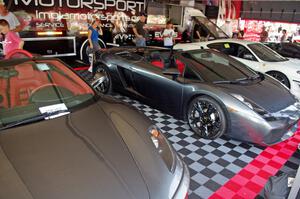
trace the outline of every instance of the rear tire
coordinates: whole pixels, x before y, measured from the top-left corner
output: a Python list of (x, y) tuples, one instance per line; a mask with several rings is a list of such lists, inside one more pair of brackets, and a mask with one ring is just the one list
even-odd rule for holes
[(221, 136), (226, 132), (227, 128), (227, 124), (228, 122), (225, 113), (223, 109), (217, 101), (210, 97), (206, 96), (198, 96), (189, 103), (187, 114), (188, 124), (193, 131), (202, 138), (209, 139), (213, 139), (217, 138)]
[[(82, 44), (81, 48), (80, 49), (80, 58), (84, 63), (89, 64), (90, 64), (88, 52), (89, 52), (89, 43), (87, 38)], [(104, 42), (100, 39), (98, 39), (99, 44), (101, 48), (102, 50), (102, 48), (106, 48), (106, 46)]]
[(111, 77), (109, 73), (109, 69), (105, 66), (101, 65), (97, 67), (96, 66), (96, 71), (94, 76), (91, 82), (91, 85), (98, 93), (103, 94), (111, 94), (112, 92), (112, 84)]
[(275, 71), (269, 71), (271, 72), (267, 72), (267, 74), (273, 77), (279, 81), (287, 87), (290, 88), (290, 83), (288, 79), (283, 73)]

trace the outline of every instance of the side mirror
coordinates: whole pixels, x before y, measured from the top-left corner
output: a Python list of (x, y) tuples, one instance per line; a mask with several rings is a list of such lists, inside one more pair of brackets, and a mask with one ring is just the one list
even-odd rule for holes
[(176, 80), (181, 74), (178, 70), (177, 68), (169, 68), (165, 70), (164, 69), (163, 74), (168, 76), (172, 76), (172, 80)]
[(252, 54), (244, 54), (243, 58), (249, 60), (254, 60), (254, 58)]

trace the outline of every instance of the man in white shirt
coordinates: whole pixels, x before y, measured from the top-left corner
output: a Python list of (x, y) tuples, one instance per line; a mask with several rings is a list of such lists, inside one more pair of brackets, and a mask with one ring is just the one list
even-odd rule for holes
[(10, 29), (12, 31), (16, 32), (20, 32), (22, 29), (21, 25), (19, 21), (15, 15), (11, 12), (8, 11), (3, 2), (4, 1), (0, 1), (0, 19), (4, 19), (5, 20), (9, 23)]
[(168, 48), (172, 48), (173, 44), (174, 46), (174, 41), (175, 31), (174, 31), (172, 26), (174, 25), (169, 21), (168, 23), (167, 21), (166, 28), (167, 29), (164, 29), (162, 36), (164, 39), (164, 46)]

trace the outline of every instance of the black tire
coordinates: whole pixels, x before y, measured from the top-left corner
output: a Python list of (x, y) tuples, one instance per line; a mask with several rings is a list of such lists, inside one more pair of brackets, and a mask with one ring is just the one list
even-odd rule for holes
[[(90, 64), (89, 55), (89, 44), (87, 38), (82, 44), (80, 51), (80, 54), (82, 54), (82, 57), (81, 58), (84, 63), (89, 64)], [(102, 48), (106, 48), (106, 46), (104, 42), (100, 39), (98, 39), (99, 44), (101, 48), (102, 50)]]
[(279, 81), (287, 87), (290, 88), (290, 83), (288, 79), (283, 73), (275, 71), (269, 71), (271, 72), (267, 72), (267, 74), (273, 77)]
[(109, 69), (105, 66), (101, 65), (97, 67), (96, 66), (96, 71), (94, 76), (91, 81), (91, 85), (98, 93), (103, 94), (111, 94), (112, 92), (112, 82), (111, 77), (109, 71)]
[(227, 124), (228, 122), (225, 113), (223, 109), (217, 101), (210, 97), (206, 96), (198, 96), (189, 103), (187, 114), (188, 124), (193, 131), (202, 138), (209, 139), (213, 139), (217, 138), (221, 136), (226, 132), (227, 128)]

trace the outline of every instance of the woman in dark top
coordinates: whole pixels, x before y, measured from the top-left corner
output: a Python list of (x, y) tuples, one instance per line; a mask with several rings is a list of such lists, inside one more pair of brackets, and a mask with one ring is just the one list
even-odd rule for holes
[(103, 33), (101, 27), (98, 26), (102, 24), (101, 23), (99, 19), (95, 19), (97, 20), (94, 20), (88, 30), (88, 39), (90, 48), (95, 52), (96, 51), (100, 49), (101, 48), (99, 44), (98, 39), (99, 35), (103, 35)]

